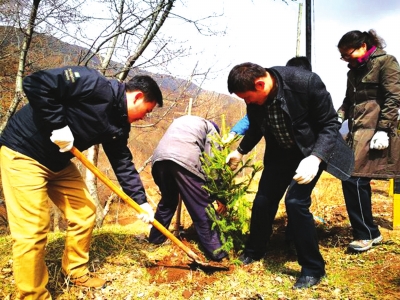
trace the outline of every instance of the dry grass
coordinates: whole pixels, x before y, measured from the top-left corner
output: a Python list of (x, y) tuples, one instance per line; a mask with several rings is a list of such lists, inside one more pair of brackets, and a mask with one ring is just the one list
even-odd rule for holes
[[(374, 216), (384, 237), (384, 243), (365, 253), (354, 254), (347, 251), (346, 247), (351, 238), (351, 232), (343, 200), (339, 181), (324, 173), (314, 192), (312, 210), (316, 218), (322, 254), (327, 263), (327, 276), (317, 287), (295, 292), (291, 287), (299, 274), (300, 268), (295, 258), (286, 255), (283, 241), (286, 218), (282, 202), (274, 227), (274, 231), (266, 258), (249, 266), (237, 266), (233, 264), (235, 257), (231, 256), (232, 264), (229, 271), (210, 272), (188, 268), (189, 260), (185, 253), (174, 245), (153, 246), (147, 243), (146, 238), (148, 227), (139, 221), (125, 226), (115, 225), (105, 225), (102, 229), (95, 232), (92, 243), (90, 257), (90, 268), (103, 278), (109, 280), (109, 284), (105, 289), (97, 291), (67, 286), (60, 278), (60, 262), (64, 244), (63, 233), (51, 233), (49, 240), (46, 259), (50, 274), (49, 288), (55, 299), (205, 299), (343, 299), (400, 299), (400, 232), (391, 230), (392, 218), (392, 201), (388, 194), (388, 181), (373, 181), (373, 194)], [(4, 299), (15, 299), (15, 292), (12, 270), (11, 248), (12, 244), (11, 239), (6, 233), (0, 236), (0, 297)], [(197, 243), (192, 241), (191, 247), (197, 251)], [(190, 223), (190, 219), (186, 218), (186, 222)]]

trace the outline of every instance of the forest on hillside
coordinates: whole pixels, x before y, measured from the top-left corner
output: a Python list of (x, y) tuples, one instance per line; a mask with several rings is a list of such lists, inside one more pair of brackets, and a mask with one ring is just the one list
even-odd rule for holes
[[(191, 114), (213, 120), (218, 124), (225, 123), (228, 128), (233, 126), (245, 113), (245, 104), (233, 97), (202, 89), (201, 84), (207, 77), (209, 69), (200, 72), (200, 67), (187, 72), (192, 74), (186, 79), (176, 78), (167, 73), (152, 73), (147, 70), (149, 66), (159, 65), (161, 70), (171, 59), (179, 60), (181, 56), (188, 55), (187, 49), (174, 47), (172, 38), (164, 34), (161, 29), (171, 16), (176, 0), (140, 1), (98, 1), (98, 5), (108, 10), (107, 17), (102, 20), (103, 31), (98, 35), (90, 35), (85, 30), (85, 26), (96, 21), (96, 17), (82, 9), (86, 1), (74, 0), (67, 1), (51, 0), (36, 0), (31, 3), (8, 1), (2, 1), (0, 7), (0, 62), (0, 134), (6, 125), (10, 117), (27, 102), (22, 89), (22, 81), (25, 76), (35, 71), (69, 65), (82, 65), (96, 69), (106, 77), (124, 81), (137, 74), (147, 74), (153, 77), (161, 87), (164, 100), (164, 107), (155, 109), (145, 120), (133, 123), (130, 138), (130, 146), (137, 169), (149, 172), (147, 164), (159, 140), (173, 119), (189, 112), (189, 101), (192, 100)], [(101, 211), (110, 195), (109, 191), (103, 192), (95, 177), (83, 169), (87, 183)], [(103, 154), (101, 147), (94, 146), (87, 154), (92, 161), (98, 161), (99, 170), (106, 172), (110, 179), (115, 180), (113, 172), (109, 172), (110, 166)], [(210, 29), (204, 21), (186, 19), (185, 16), (175, 16), (202, 30)]]

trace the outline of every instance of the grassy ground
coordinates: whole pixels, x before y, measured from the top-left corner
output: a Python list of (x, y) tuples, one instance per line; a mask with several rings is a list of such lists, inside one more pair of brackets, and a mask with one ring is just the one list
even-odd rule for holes
[[(62, 281), (60, 275), (60, 264), (64, 243), (64, 233), (50, 233), (46, 259), (50, 276), (49, 288), (54, 299), (211, 299), (281, 299), (400, 299), (400, 232), (392, 230), (392, 199), (388, 195), (388, 181), (373, 181), (373, 196), (374, 216), (384, 237), (383, 243), (364, 253), (349, 253), (346, 246), (351, 240), (351, 232), (341, 192), (339, 181), (325, 174), (320, 180), (313, 194), (313, 202), (312, 211), (315, 217), (320, 241), (320, 248), (326, 263), (327, 276), (317, 287), (299, 291), (291, 290), (300, 270), (295, 256), (287, 254), (284, 242), (284, 230), (286, 219), (282, 203), (274, 227), (274, 232), (265, 259), (245, 267), (236, 264), (236, 254), (231, 254), (229, 271), (201, 270), (190, 267), (187, 255), (180, 249), (171, 243), (160, 246), (154, 246), (147, 243), (146, 238), (148, 227), (139, 221), (126, 225), (106, 225), (100, 230), (96, 231), (92, 241), (90, 267), (98, 275), (109, 281), (108, 286), (101, 290), (93, 290), (71, 287)], [(0, 238), (0, 299), (15, 299), (15, 288), (13, 280), (11, 250), (12, 243), (10, 236), (4, 231)], [(195, 237), (191, 240), (188, 234), (191, 249), (198, 250)], [(188, 227), (191, 219), (185, 218)], [(186, 228), (189, 233), (192, 228)]]

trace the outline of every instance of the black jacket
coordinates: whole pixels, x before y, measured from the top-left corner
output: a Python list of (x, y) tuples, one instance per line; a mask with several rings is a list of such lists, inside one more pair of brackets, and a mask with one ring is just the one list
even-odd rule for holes
[[(266, 70), (277, 80), (278, 86), (277, 98), (281, 102), (281, 106), (289, 121), (289, 129), (294, 140), (298, 148), (304, 156), (314, 155), (320, 158), (324, 163), (326, 170), (335, 176), (341, 179), (347, 179), (350, 175), (354, 166), (354, 157), (350, 148), (345, 144), (343, 139), (339, 133), (340, 125), (337, 119), (337, 114), (333, 106), (332, 99), (323, 82), (317, 74), (294, 67), (274, 67)], [(267, 129), (265, 120), (266, 116), (266, 102), (261, 109), (259, 105), (252, 104), (247, 106), (247, 112), (250, 122), (249, 128), (240, 144), (240, 149), (245, 153), (249, 152), (260, 140), (264, 135), (268, 148), (268, 137), (270, 134)], [(265, 159), (274, 159), (265, 157)]]
[(130, 123), (128, 122), (125, 89), (125, 85), (115, 80), (108, 80), (95, 70), (84, 67), (66, 67), (36, 72), (26, 77), (23, 82), (23, 89), (30, 103), (20, 109), (9, 121), (0, 138), (0, 144), (4, 145), (13, 150), (33, 158), (46, 167), (55, 172), (60, 171), (68, 165), (73, 155), (69, 152), (61, 153), (58, 146), (51, 142), (50, 135), (53, 130), (62, 128), (68, 125), (74, 136), (74, 146), (82, 151), (96, 144), (101, 144), (124, 191), (127, 194), (139, 204), (146, 202), (146, 197), (142, 182), (132, 160), (132, 155), (127, 145), (130, 129)]

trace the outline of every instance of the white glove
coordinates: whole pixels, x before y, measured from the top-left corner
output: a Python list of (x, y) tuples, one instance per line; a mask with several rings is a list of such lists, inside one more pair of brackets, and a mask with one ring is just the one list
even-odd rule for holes
[(241, 154), (236, 150), (235, 150), (228, 155), (226, 159), (226, 165), (227, 163), (230, 167), (232, 171), (233, 170), (237, 169), (238, 166), (242, 159), (243, 155)]
[(338, 117), (338, 121), (342, 124), (343, 123), (343, 119), (340, 117)]
[(146, 212), (144, 213), (139, 213), (137, 217), (141, 220), (146, 223), (149, 223), (154, 221), (154, 213), (152, 207), (148, 204), (150, 203), (146, 202), (140, 205), (140, 207)]
[(298, 184), (306, 184), (312, 181), (318, 172), (321, 159), (313, 155), (310, 155), (302, 160), (296, 170), (296, 174), (293, 178), (294, 180), (298, 182)]
[(389, 138), (387, 132), (383, 131), (377, 131), (372, 138), (371, 142), (370, 143), (370, 149), (376, 149), (381, 150), (386, 149), (389, 145)]
[(73, 146), (74, 138), (72, 133), (68, 125), (60, 129), (53, 130), (50, 139), (52, 142), (59, 146), (60, 150), (58, 151), (62, 152), (66, 152), (71, 150)]
[(222, 142), (223, 144), (227, 144), (229, 143), (235, 138), (236, 134), (237, 133), (231, 132), (229, 134), (222, 138)]

